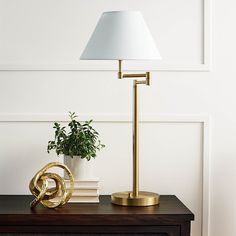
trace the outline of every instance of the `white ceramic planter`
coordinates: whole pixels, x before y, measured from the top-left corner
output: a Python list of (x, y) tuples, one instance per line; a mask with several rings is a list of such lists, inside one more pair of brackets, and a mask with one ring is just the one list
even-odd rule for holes
[[(75, 180), (90, 180), (94, 178), (93, 164), (93, 160), (87, 161), (87, 159), (81, 159), (80, 156), (75, 156), (72, 158), (69, 156), (64, 155), (64, 163), (71, 171)], [(68, 176), (65, 171), (64, 174), (65, 179), (68, 179)]]

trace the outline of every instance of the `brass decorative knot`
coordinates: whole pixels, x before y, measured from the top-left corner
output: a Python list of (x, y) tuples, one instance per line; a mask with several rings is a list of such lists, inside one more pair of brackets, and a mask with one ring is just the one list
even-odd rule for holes
[[(43, 167), (42, 169), (37, 172), (30, 182), (29, 187), (30, 190), (32, 194), (36, 197), (30, 204), (31, 208), (35, 207), (38, 203), (40, 203), (46, 207), (50, 208), (54, 208), (63, 205), (68, 202), (68, 201), (72, 195), (74, 188), (74, 180), (73, 176), (71, 172), (66, 165), (63, 164), (58, 162), (52, 162)], [(66, 185), (64, 179), (58, 175), (59, 174), (47, 172), (48, 168), (49, 169), (53, 167), (59, 167), (65, 170), (67, 173), (69, 177), (70, 185), (68, 189), (67, 190)], [(55, 184), (55, 187), (53, 187), (49, 188), (49, 184), (48, 179), (54, 180)], [(55, 199), (52, 201), (50, 200)]]

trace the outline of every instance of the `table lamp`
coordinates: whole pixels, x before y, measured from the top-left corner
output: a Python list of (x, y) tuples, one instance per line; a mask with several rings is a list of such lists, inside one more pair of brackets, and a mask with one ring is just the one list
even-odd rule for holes
[(150, 192), (139, 191), (139, 128), (138, 105), (138, 85), (150, 85), (150, 72), (126, 74), (122, 72), (122, 60), (152, 60), (161, 59), (159, 52), (156, 46), (142, 15), (139, 11), (113, 11), (109, 12), (104, 12), (101, 17), (89, 41), (80, 58), (83, 60), (118, 60), (118, 79), (129, 78), (134, 78), (133, 83), (133, 187), (132, 191), (128, 191), (113, 193), (111, 196), (112, 203), (125, 206), (147, 206), (159, 204), (159, 194)]

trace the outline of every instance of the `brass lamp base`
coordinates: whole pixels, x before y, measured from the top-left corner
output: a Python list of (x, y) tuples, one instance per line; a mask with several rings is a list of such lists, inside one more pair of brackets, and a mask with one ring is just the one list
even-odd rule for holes
[(159, 195), (155, 193), (149, 192), (140, 191), (138, 195), (138, 197), (134, 198), (132, 195), (134, 194), (130, 191), (125, 191), (127, 192), (121, 192), (113, 193), (111, 196), (111, 200), (113, 204), (127, 206), (150, 206), (159, 204), (159, 200), (160, 196)]

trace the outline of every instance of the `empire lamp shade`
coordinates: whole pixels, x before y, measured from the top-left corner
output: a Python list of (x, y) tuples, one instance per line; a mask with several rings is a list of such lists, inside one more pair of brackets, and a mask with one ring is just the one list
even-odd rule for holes
[(138, 11), (113, 11), (111, 12), (104, 12), (101, 17), (87, 45), (80, 58), (80, 59), (85, 60), (153, 60), (162, 59), (150, 32), (143, 18), (142, 14)]

